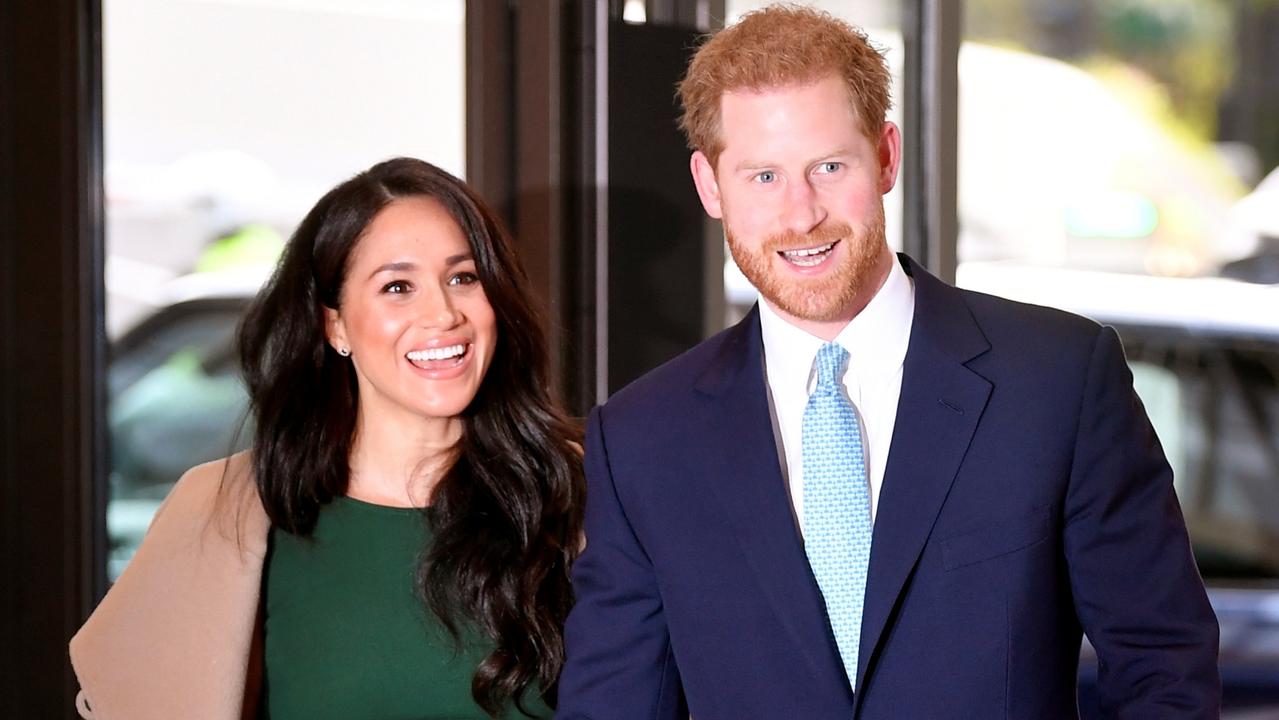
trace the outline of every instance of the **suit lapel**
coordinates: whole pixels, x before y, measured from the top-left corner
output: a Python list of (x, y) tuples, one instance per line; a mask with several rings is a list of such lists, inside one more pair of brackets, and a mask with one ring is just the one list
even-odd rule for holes
[(823, 600), (813, 578), (792, 513), (791, 502), (781, 474), (769, 407), (763, 365), (763, 348), (757, 307), (734, 329), (722, 347), (720, 355), (696, 386), (707, 399), (714, 417), (708, 425), (708, 445), (718, 452), (716, 471), (706, 474), (767, 599), (811, 666), (808, 673), (814, 679), (831, 675), (831, 668), (841, 668), (838, 653), (827, 624)]
[(991, 383), (966, 367), (968, 361), (989, 349), (989, 343), (979, 329), (959, 291), (946, 285), (906, 258), (905, 267), (915, 280), (915, 313), (903, 373), (902, 389), (875, 523), (863, 616), (857, 687), (862, 687), (891, 615), (909, 575), (913, 571), (968, 448), (991, 391)]

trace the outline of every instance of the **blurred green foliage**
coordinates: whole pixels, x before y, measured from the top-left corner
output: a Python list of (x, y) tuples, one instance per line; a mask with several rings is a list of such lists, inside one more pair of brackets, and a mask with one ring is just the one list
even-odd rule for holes
[[(1166, 90), (1172, 115), (1204, 141), (1215, 140), (1218, 104), (1234, 73), (1233, 56), (1230, 51), (1234, 36), (1234, 1), (1222, 0), (967, 0), (965, 7), (966, 38), (1022, 48), (1029, 51), (1088, 65), (1126, 64), (1146, 74)], [(1279, 6), (1279, 0), (1247, 0), (1246, 1)]]
[(1215, 138), (1219, 99), (1229, 84), (1234, 71), (1234, 58), (1230, 51), (1234, 33), (1232, 17), (1227, 3), (1216, 0), (1111, 0), (1099, 4), (1099, 52), (1110, 58), (1119, 59), (1135, 65), (1158, 81), (1168, 94), (1172, 112), (1201, 138), (1209, 141)]

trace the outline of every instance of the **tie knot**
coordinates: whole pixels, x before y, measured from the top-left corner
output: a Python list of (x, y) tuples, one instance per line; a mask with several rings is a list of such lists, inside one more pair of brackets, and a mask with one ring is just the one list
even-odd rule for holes
[(819, 349), (816, 356), (817, 376), (817, 386), (825, 388), (837, 386), (845, 368), (850, 354), (840, 345), (834, 342), (829, 342)]

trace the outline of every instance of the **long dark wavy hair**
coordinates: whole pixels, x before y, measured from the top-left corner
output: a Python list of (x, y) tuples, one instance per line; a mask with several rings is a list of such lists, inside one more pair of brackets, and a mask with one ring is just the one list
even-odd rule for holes
[(330, 190), (307, 215), (289, 241), (270, 281), (252, 304), (239, 330), (240, 357), (255, 422), (252, 465), (260, 497), (274, 526), (305, 537), (313, 531), (321, 506), (346, 493), (359, 396), (353, 365), (326, 342), (324, 308), (338, 309), (349, 257), (369, 223), (386, 206), (400, 198), (432, 197), (450, 213), (468, 240), (484, 292), (497, 317), (497, 340), (493, 358), (476, 396), (463, 413), (464, 429), (452, 465), (432, 491), (430, 516), (434, 535), (416, 576), (424, 602), (458, 641), (461, 625), (477, 626), (495, 642), (495, 649), (476, 667), (471, 688), (476, 704), (495, 717), (510, 702), (522, 710), (530, 689), (554, 705), (556, 680), (564, 661), (562, 628), (572, 600), (568, 569), (580, 546), (584, 492), (578, 430), (563, 414), (552, 397), (545, 329), (507, 231), (476, 194), (459, 179), (424, 161), (401, 157), (378, 164)]

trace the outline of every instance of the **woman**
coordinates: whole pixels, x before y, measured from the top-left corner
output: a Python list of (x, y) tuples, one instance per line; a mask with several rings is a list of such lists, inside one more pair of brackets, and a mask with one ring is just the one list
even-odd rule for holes
[(328, 192), (304, 219), (241, 327), (239, 347), (255, 423), (252, 451), (190, 470), (172, 491), (132, 563), (72, 643), (72, 659), (83, 687), (81, 713), (94, 718), (251, 717), (260, 709), (273, 718), (450, 717), (548, 716), (563, 655), (562, 625), (572, 599), (567, 570), (580, 545), (583, 490), (577, 434), (548, 396), (548, 361), (543, 331), (510, 240), (482, 202), (456, 178), (422, 161), (400, 158), (377, 165)]

